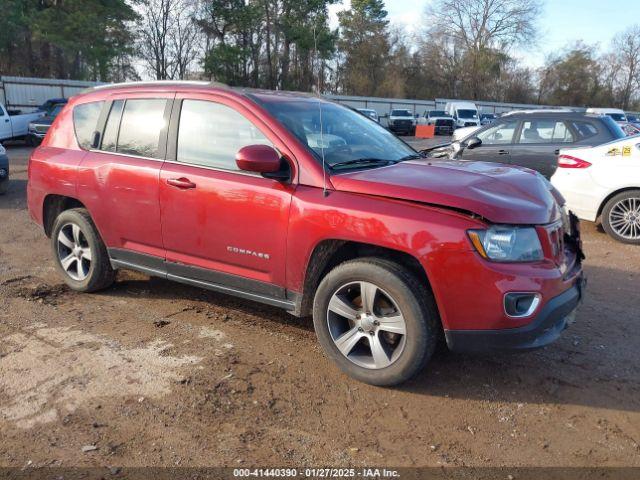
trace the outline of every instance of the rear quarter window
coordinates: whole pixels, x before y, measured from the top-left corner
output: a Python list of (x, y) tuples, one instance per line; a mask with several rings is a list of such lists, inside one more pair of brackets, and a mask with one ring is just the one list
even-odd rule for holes
[(79, 146), (83, 149), (86, 150), (90, 149), (92, 145), (93, 134), (97, 129), (98, 120), (104, 103), (104, 101), (99, 101), (76, 105), (73, 110), (73, 120), (75, 136)]

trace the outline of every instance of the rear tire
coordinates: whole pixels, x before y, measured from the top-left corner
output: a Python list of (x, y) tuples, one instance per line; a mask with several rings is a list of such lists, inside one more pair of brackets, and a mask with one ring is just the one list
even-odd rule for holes
[(108, 287), (114, 282), (116, 273), (111, 266), (107, 250), (89, 214), (86, 209), (78, 208), (64, 211), (56, 219), (53, 226), (51, 240), (55, 263), (57, 269), (71, 289), (81, 292), (94, 292)]
[(421, 371), (433, 353), (439, 334), (439, 319), (432, 293), (409, 270), (393, 262), (375, 258), (364, 258), (346, 262), (336, 267), (323, 278), (315, 294), (313, 313), (314, 326), (319, 342), (328, 356), (346, 373), (359, 381), (380, 386), (390, 386), (399, 384), (409, 379)]
[(605, 205), (602, 212), (602, 226), (606, 233), (619, 242), (631, 244), (640, 245), (640, 190), (630, 190), (618, 194), (611, 198)]

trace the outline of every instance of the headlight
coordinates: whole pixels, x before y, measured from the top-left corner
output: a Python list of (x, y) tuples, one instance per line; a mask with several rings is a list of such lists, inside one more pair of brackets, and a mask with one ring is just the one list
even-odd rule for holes
[(535, 228), (529, 227), (493, 226), (485, 230), (469, 230), (468, 233), (472, 243), (480, 255), (487, 259), (498, 262), (528, 262), (541, 260), (543, 257), (542, 249), (538, 235)]
[(4, 155), (6, 152), (5, 148), (0, 144), (0, 155)]
[(35, 125), (36, 124), (30, 123), (28, 125), (28, 130), (31, 131), (35, 131), (36, 128)]

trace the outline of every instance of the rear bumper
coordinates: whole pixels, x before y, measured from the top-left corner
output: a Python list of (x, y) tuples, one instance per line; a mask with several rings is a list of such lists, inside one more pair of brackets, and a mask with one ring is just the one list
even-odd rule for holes
[(586, 281), (581, 273), (569, 289), (548, 301), (529, 324), (516, 328), (493, 330), (445, 330), (445, 336), (449, 349), (456, 352), (517, 351), (524, 351), (543, 347), (555, 341), (567, 327), (575, 310), (581, 301)]

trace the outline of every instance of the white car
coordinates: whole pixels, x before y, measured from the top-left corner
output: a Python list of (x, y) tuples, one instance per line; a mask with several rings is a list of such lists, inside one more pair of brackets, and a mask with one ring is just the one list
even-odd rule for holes
[(26, 137), (28, 133), (28, 126), (30, 122), (38, 119), (44, 116), (46, 112), (37, 112), (22, 114), (23, 113), (12, 112), (7, 110), (4, 105), (0, 104), (0, 141), (5, 140), (17, 139)]
[(594, 147), (561, 149), (559, 153), (558, 168), (550, 181), (565, 198), (568, 206), (579, 218), (594, 222), (600, 219), (604, 230), (612, 237), (621, 242), (640, 245), (640, 135), (618, 140)]

